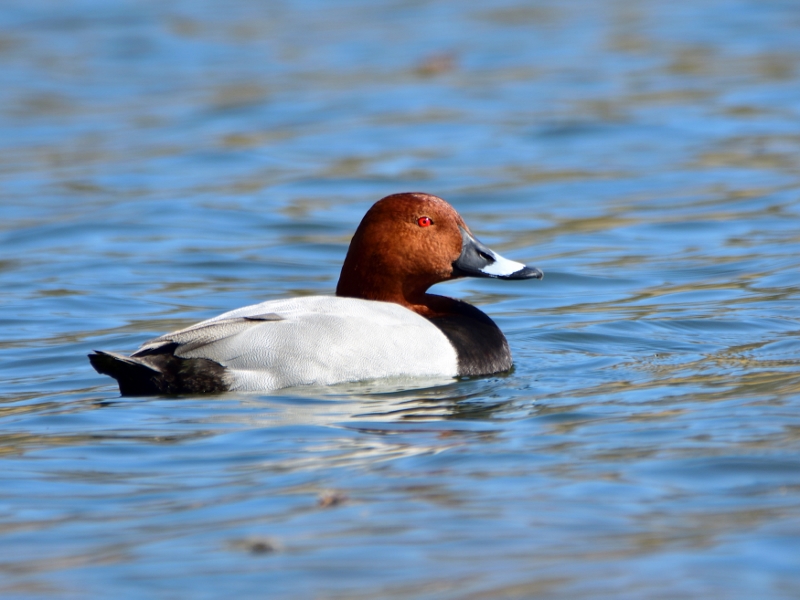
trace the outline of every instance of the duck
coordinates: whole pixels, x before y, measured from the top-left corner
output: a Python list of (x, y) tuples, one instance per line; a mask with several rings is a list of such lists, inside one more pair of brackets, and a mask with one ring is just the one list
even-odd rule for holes
[(129, 356), (109, 351), (95, 350), (88, 357), (96, 372), (116, 378), (122, 396), (199, 394), (234, 391), (264, 392), (306, 385), (327, 386), (341, 383), (403, 378), (485, 376), (510, 370), (513, 364), (510, 348), (502, 331), (484, 312), (462, 300), (429, 293), (431, 285), (467, 276), (508, 280), (542, 279), (543, 271), (503, 257), (479, 241), (455, 209), (444, 199), (427, 193), (408, 192), (390, 195), (376, 202), (363, 217), (349, 245), (334, 296), (324, 295), (271, 300), (237, 309), (145, 342)]

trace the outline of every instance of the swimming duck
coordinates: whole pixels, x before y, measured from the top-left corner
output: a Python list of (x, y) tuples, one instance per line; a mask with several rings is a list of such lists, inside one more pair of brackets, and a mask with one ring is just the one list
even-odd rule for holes
[(335, 296), (315, 296), (274, 300), (240, 308), (146, 342), (130, 356), (98, 350), (88, 356), (94, 369), (117, 380), (122, 395), (201, 393), (229, 391), (265, 391), (310, 384), (321, 385), (399, 377), (448, 377), (485, 375), (507, 371), (513, 364), (506, 337), (488, 316), (467, 302), (426, 292), (435, 283), (468, 276), (516, 280), (544, 277), (541, 270), (504, 258), (478, 241), (455, 209), (442, 198), (422, 193), (401, 193), (385, 197), (371, 207), (356, 230), (342, 268)]

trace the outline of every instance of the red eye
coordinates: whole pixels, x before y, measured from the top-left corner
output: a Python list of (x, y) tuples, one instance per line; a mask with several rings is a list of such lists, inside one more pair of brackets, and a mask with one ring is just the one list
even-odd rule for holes
[(418, 218), (418, 225), (421, 227), (427, 227), (432, 226), (433, 222), (429, 217), (425, 216)]

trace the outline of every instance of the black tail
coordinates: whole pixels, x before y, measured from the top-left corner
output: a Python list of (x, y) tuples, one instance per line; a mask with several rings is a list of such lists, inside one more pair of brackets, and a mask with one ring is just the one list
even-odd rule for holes
[(164, 394), (209, 393), (226, 391), (230, 388), (224, 380), (225, 368), (216, 362), (201, 358), (192, 358), (188, 359), (177, 357), (170, 353), (145, 355), (141, 357), (130, 357), (110, 352), (96, 351), (88, 356), (91, 364), (97, 372), (110, 376), (118, 381), (121, 396), (140, 396)]

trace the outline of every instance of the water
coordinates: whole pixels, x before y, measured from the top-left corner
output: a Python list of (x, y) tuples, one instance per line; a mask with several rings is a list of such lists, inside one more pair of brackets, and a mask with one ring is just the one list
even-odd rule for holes
[[(800, 6), (792, 1), (594, 2), (235, 2), (7, 1), (0, 10), (0, 595), (11, 598), (272, 597), (319, 598), (796, 598), (800, 593), (800, 48)], [(275, 298), (332, 292), (350, 235), (368, 206), (383, 195), (408, 189), (436, 193), (452, 202), (481, 239), (508, 257), (543, 268), (544, 281), (507, 282), (468, 280), (438, 286), (438, 291), (479, 304), (507, 333), (517, 364), (511, 374), (434, 385), (352, 386), (202, 397), (120, 399), (112, 381), (93, 372), (84, 356), (93, 348), (130, 351), (150, 337), (242, 305)]]

